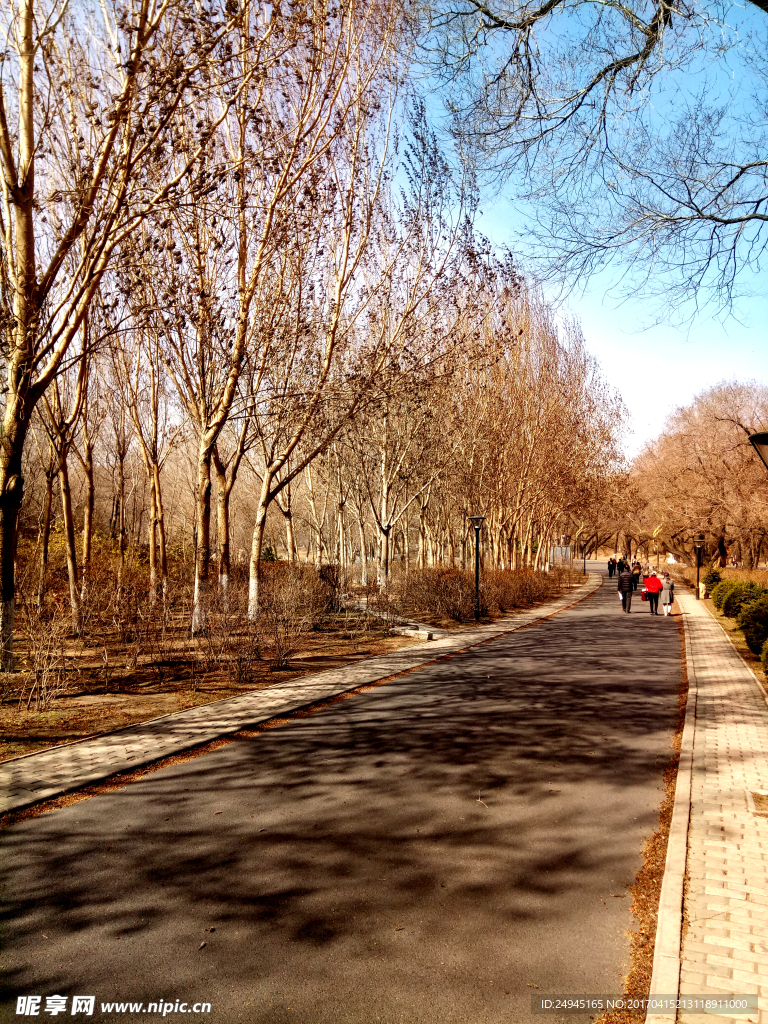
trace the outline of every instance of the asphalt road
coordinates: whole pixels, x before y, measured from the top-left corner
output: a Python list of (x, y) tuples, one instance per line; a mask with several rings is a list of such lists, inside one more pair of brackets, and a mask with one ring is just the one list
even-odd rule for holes
[[(628, 964), (629, 886), (641, 864), (642, 841), (654, 830), (676, 716), (681, 647), (674, 620), (652, 616), (638, 600), (630, 616), (621, 613), (614, 586), (607, 582), (592, 598), (551, 620), (423, 669), (300, 720), (153, 774), (130, 786), (21, 823), (2, 833), (2, 1020), (16, 1020), (16, 996), (40, 994), (43, 1020), (46, 995), (67, 995), (66, 1020), (151, 1020), (154, 1016), (99, 1011), (104, 1001), (212, 1003), (212, 1012), (192, 1016), (220, 1024), (242, 1022), (332, 1024), (425, 1024), (585, 1020), (581, 1017), (531, 1016), (531, 993), (619, 993)], [(95, 1014), (71, 1017), (71, 996), (95, 995)]]

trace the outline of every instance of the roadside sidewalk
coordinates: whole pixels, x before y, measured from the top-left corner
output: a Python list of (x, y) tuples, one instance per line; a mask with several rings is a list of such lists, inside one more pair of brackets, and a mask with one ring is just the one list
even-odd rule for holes
[[(760, 1011), (734, 1016), (679, 1012), (678, 1016), (648, 1014), (647, 1023), (711, 1024), (715, 1021), (753, 1021), (768, 1024), (768, 815), (754, 795), (768, 790), (768, 708), (764, 691), (710, 613), (690, 594), (681, 594), (677, 599), (684, 617), (690, 690), (676, 796), (660, 909), (651, 994), (675, 994), (675, 935), (679, 960), (679, 994), (720, 997), (730, 994), (759, 996)], [(684, 869), (687, 873), (681, 930), (680, 917)]]
[(0, 814), (17, 810), (178, 753), (343, 693), (411, 670), (517, 630), (571, 607), (601, 587), (602, 575), (592, 573), (587, 583), (538, 608), (416, 647), (361, 661), (355, 665), (312, 674), (287, 683), (179, 712), (87, 740), (51, 748), (0, 763)]

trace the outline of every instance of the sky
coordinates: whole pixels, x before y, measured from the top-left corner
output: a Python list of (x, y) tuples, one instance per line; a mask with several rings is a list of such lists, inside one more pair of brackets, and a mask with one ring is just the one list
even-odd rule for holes
[(662, 324), (642, 330), (646, 312), (641, 298), (620, 305), (606, 297), (609, 282), (599, 277), (592, 280), (582, 296), (573, 295), (566, 306), (579, 318), (588, 350), (600, 362), (605, 378), (618, 389), (630, 414), (629, 431), (625, 439), (625, 452), (630, 459), (649, 441), (661, 433), (666, 417), (677, 408), (689, 404), (697, 394), (724, 380), (745, 382), (752, 380), (768, 386), (768, 297), (741, 300), (733, 316), (725, 322), (712, 316), (701, 316), (685, 326)]
[[(565, 300), (558, 300), (554, 289), (542, 288), (561, 316), (574, 315), (580, 322), (588, 351), (599, 361), (606, 380), (618, 390), (629, 413), (624, 449), (629, 460), (662, 431), (667, 416), (705, 390), (723, 381), (755, 382), (768, 386), (768, 273), (750, 269), (738, 276), (742, 293), (728, 316), (682, 310), (671, 311), (667, 322), (654, 324), (645, 294), (622, 302), (610, 295), (621, 267), (595, 275)], [(699, 60), (686, 67), (681, 77), (661, 78), (649, 108), (658, 115), (661, 135), (668, 118), (668, 104), (673, 111), (705, 85), (708, 99), (728, 110), (727, 130), (735, 125), (740, 138), (751, 138), (750, 129), (741, 135), (743, 124), (759, 126), (758, 146), (765, 138), (764, 101), (768, 75), (768, 62), (765, 58), (766, 15), (748, 2), (726, 0), (724, 16), (730, 29), (723, 36), (733, 48), (721, 52), (717, 46), (705, 48)], [(509, 247), (525, 269), (525, 209), (516, 203), (510, 186), (499, 191), (491, 189), (482, 197), (477, 229), (498, 245)], [(715, 43), (720, 39), (718, 22), (714, 21)]]
[[(614, 281), (606, 271), (582, 284), (582, 290), (562, 299), (553, 292), (548, 296), (561, 317), (576, 316), (580, 323), (588, 351), (597, 359), (607, 382), (618, 390), (628, 411), (628, 428), (624, 438), (624, 451), (630, 461), (646, 443), (661, 434), (666, 417), (678, 408), (689, 404), (697, 394), (722, 381), (753, 381), (768, 386), (768, 281), (754, 281), (754, 295), (738, 299), (730, 316), (719, 318), (711, 313), (691, 318), (670, 314), (669, 322), (650, 326), (648, 306), (642, 295), (622, 302), (611, 296)], [(494, 205), (486, 202), (477, 227), (498, 245), (508, 245), (515, 251), (515, 219), (503, 198)], [(762, 295), (758, 294), (761, 282), (764, 286)]]

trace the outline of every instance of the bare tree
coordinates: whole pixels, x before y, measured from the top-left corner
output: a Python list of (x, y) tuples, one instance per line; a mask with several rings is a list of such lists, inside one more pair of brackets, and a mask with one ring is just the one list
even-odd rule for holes
[(740, 281), (746, 283), (764, 267), (767, 210), (768, 124), (765, 101), (768, 72), (765, 54), (768, 4), (758, 0), (745, 12), (692, 0), (679, 6), (660, 0), (651, 3), (545, 0), (438, 0), (432, 5), (424, 46), (433, 53), (434, 72), (446, 80), (446, 101), (455, 118), (455, 128), (475, 155), (478, 165), (508, 180), (513, 194), (534, 201), (538, 224), (525, 236), (550, 274), (573, 279), (615, 262), (627, 272), (627, 290), (645, 285), (648, 295), (665, 308), (687, 298), (729, 306)]
[[(212, 59), (222, 34), (217, 18), (187, 0), (115, 0), (87, 12), (65, 1), (12, 0), (2, 8), (0, 27), (4, 40), (0, 86), (0, 186), (2, 190), (0, 285), (0, 327), (6, 379), (0, 458), (0, 657), (4, 669), (11, 666), (14, 606), (14, 566), (18, 516), (23, 494), (22, 453), (33, 410), (60, 371), (116, 249), (152, 211), (178, 193), (187, 171), (207, 145), (208, 134), (200, 133), (183, 166), (167, 164), (168, 125), (187, 88), (208, 92)], [(144, 172), (151, 164), (157, 185), (149, 187)]]
[(731, 544), (748, 567), (756, 565), (768, 528), (768, 493), (763, 468), (754, 457), (747, 435), (768, 426), (768, 389), (754, 384), (721, 383), (702, 393), (687, 407), (677, 410), (669, 419), (659, 437), (641, 453), (632, 469), (640, 500), (634, 514), (623, 525), (625, 532), (647, 545), (655, 530), (662, 545), (691, 564), (695, 561), (694, 538), (699, 532), (705, 533), (707, 554), (722, 559)]

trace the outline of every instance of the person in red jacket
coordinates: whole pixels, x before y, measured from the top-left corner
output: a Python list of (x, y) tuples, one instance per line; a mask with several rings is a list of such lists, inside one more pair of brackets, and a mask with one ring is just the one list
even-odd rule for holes
[(654, 570), (646, 579), (644, 584), (647, 594), (647, 599), (650, 606), (651, 614), (658, 614), (658, 607), (659, 595), (663, 587), (663, 583), (658, 577)]

